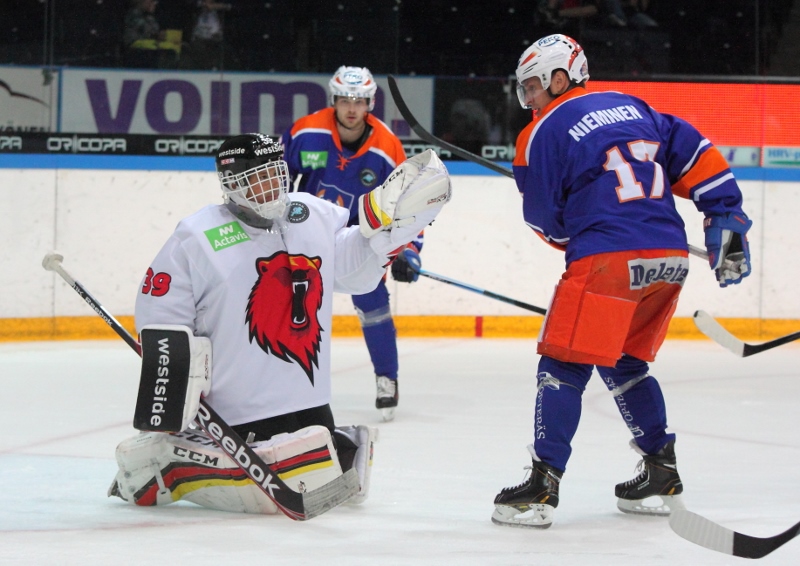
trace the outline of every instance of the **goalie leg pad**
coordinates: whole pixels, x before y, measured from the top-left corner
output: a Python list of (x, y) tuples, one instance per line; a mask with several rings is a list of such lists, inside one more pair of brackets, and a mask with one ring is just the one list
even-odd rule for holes
[[(226, 511), (265, 514), (275, 514), (279, 509), (247, 476), (232, 459), (201, 431), (188, 430), (177, 434), (146, 432), (124, 441), (118, 446), (116, 455), (119, 471), (108, 493), (140, 506), (165, 505), (182, 499), (209, 508)], [(342, 472), (328, 429), (320, 426), (313, 426), (291, 433), (277, 435), (268, 440), (256, 443), (250, 446), (290, 488), (298, 492), (315, 489), (337, 478)]]
[(194, 336), (188, 327), (179, 325), (146, 325), (140, 333), (142, 349), (142, 367), (133, 423), (134, 428), (145, 431), (178, 432), (186, 429), (196, 416), (200, 402), (200, 396), (209, 394), (211, 385), (211, 341), (207, 338)]
[(373, 460), (374, 444), (378, 439), (378, 428), (361, 425), (338, 426), (335, 430), (342, 468), (346, 471), (352, 468), (356, 469), (359, 479), (359, 492), (347, 503), (362, 504), (367, 498), (369, 493), (371, 472)]
[(313, 425), (294, 432), (278, 434), (268, 440), (255, 443), (251, 447), (270, 464), (277, 463), (270, 468), (294, 491), (299, 492), (311, 491), (324, 485), (342, 475), (343, 471), (329, 430), (325, 426)]

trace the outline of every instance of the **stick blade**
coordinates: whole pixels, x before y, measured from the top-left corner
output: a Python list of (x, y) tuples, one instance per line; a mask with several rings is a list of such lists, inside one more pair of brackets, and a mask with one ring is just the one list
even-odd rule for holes
[(711, 339), (740, 357), (745, 357), (745, 343), (734, 336), (723, 327), (710, 315), (704, 311), (699, 310), (694, 313), (694, 321), (697, 328), (704, 334)]
[(734, 532), (690, 511), (683, 509), (676, 509), (671, 514), (669, 521), (670, 528), (681, 537), (697, 545), (722, 553), (733, 555), (734, 545)]
[(734, 544), (733, 551), (734, 555), (739, 557), (759, 559), (765, 556), (794, 538), (800, 533), (800, 522), (781, 533), (772, 537), (762, 538), (750, 536), (739, 533), (734, 533)]
[(334, 480), (318, 488), (303, 494), (303, 504), (305, 515), (304, 519), (307, 520), (322, 514), (345, 502), (355, 495), (359, 490), (359, 481), (356, 469), (352, 468), (345, 473)]

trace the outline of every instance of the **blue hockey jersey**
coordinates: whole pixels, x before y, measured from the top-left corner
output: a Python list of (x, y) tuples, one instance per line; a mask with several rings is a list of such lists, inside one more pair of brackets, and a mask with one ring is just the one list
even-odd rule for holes
[(552, 102), (518, 137), (513, 168), (516, 181), (523, 198), (523, 214), (526, 224), (547, 242), (566, 251), (567, 264), (582, 257), (606, 252), (646, 249), (688, 249), (683, 220), (675, 209), (674, 196), (692, 199), (697, 209), (706, 214), (741, 212), (742, 197), (741, 192), (722, 154), (690, 124), (679, 118), (657, 112), (640, 99), (616, 92), (588, 93), (584, 88), (574, 88)]
[(372, 190), (381, 184), (395, 168), (405, 160), (405, 153), (400, 141), (383, 122), (369, 113), (365, 118), (372, 130), (366, 142), (355, 153), (342, 146), (335, 120), (334, 108), (329, 107), (299, 119), (281, 138), (286, 149), (285, 158), (293, 179), (302, 174), (297, 190), (310, 193), (349, 209), (351, 225), (358, 222), (358, 197)]

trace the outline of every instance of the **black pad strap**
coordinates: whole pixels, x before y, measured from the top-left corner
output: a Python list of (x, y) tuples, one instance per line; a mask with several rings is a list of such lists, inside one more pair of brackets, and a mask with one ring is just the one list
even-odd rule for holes
[(191, 352), (188, 333), (176, 330), (146, 328), (141, 331), (142, 365), (139, 388), (133, 422), (133, 428), (144, 431), (177, 432), (181, 430), (185, 400), (189, 376)]

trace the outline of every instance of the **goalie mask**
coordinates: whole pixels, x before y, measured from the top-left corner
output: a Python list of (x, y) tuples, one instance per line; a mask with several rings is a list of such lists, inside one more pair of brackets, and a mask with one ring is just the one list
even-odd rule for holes
[(367, 99), (368, 103), (368, 110), (373, 111), (375, 104), (375, 97), (377, 90), (377, 85), (370, 71), (365, 67), (361, 68), (355, 67), (341, 66), (333, 76), (329, 82), (329, 89), (330, 93), (329, 102), (332, 107), (335, 103), (336, 97), (346, 97), (354, 99), (361, 98)]
[(581, 83), (589, 78), (587, 59), (582, 47), (575, 40), (568, 36), (560, 34), (554, 34), (540, 39), (523, 52), (519, 60), (516, 71), (517, 85), (517, 95), (522, 107), (527, 109), (531, 107), (525, 101), (526, 94), (522, 83), (532, 77), (538, 77), (544, 90), (549, 88), (553, 71), (564, 70), (573, 84)]
[(246, 215), (251, 217), (253, 213), (262, 219), (271, 220), (282, 218), (286, 212), (289, 201), (288, 193), (291, 182), (287, 164), (283, 159), (284, 147), (277, 139), (261, 134), (244, 134), (230, 139), (222, 144), (216, 156), (216, 168), (226, 201), (234, 203)]

